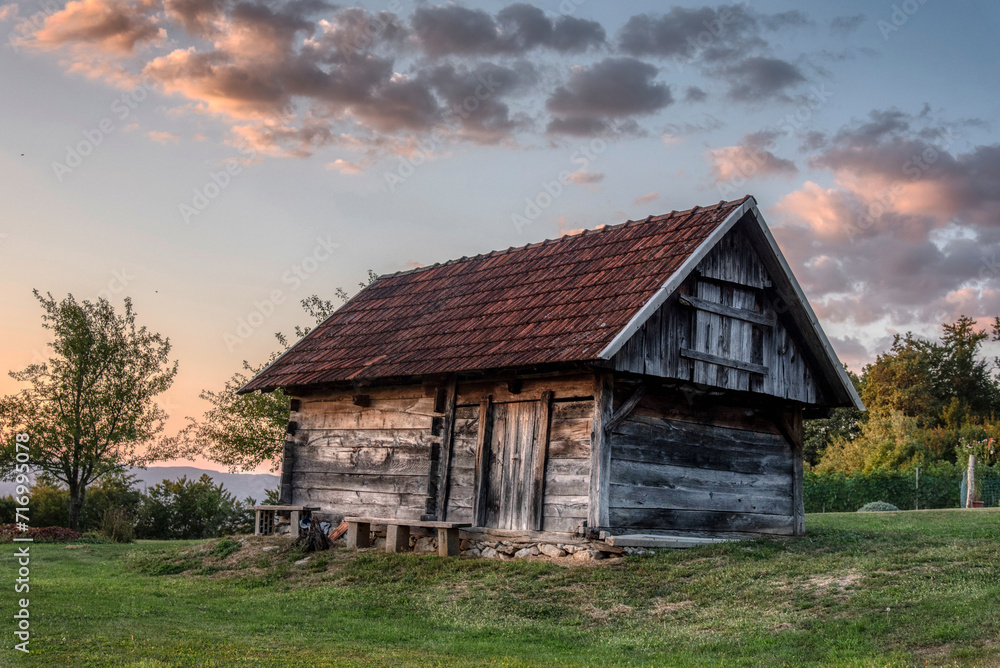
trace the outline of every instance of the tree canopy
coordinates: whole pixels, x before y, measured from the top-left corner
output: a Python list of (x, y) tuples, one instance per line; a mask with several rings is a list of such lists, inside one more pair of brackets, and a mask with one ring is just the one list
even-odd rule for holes
[(1000, 423), (996, 418), (1000, 404), (1000, 384), (996, 375), (997, 361), (985, 358), (982, 348), (986, 342), (1000, 340), (1000, 317), (994, 321), (991, 332), (977, 328), (973, 318), (962, 316), (956, 322), (945, 324), (939, 341), (921, 339), (910, 333), (895, 336), (891, 348), (865, 367), (858, 383), (860, 394), (868, 410), (855, 424), (820, 432), (813, 428), (813, 460), (819, 471), (868, 472), (877, 469), (896, 469), (942, 461), (954, 462), (978, 448), (983, 450), (986, 464), (997, 459), (989, 447), (1000, 435)]
[(67, 486), (69, 490), (68, 526), (76, 530), (88, 485), (107, 477), (124, 472), (128, 466), (142, 466), (173, 454), (152, 440), (161, 432), (167, 416), (154, 399), (170, 387), (178, 370), (177, 361), (170, 361), (170, 340), (137, 325), (131, 300), (126, 297), (121, 314), (105, 299), (78, 302), (71, 294), (60, 301), (34, 291), (43, 311), (42, 326), (53, 334), (50, 359), (9, 374), (16, 380), (28, 385), (23, 391), (0, 398), (0, 435), (4, 447), (0, 454), (0, 470), (7, 478), (17, 473), (14, 435), (21, 432), (30, 434), (30, 466)]

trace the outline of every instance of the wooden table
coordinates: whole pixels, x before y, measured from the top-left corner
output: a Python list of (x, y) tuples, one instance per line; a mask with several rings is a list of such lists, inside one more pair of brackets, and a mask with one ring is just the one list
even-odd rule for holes
[(359, 548), (370, 546), (370, 533), (372, 525), (385, 525), (387, 528), (386, 553), (402, 552), (409, 549), (410, 528), (428, 528), (437, 529), (438, 537), (438, 556), (458, 556), (460, 549), (459, 529), (470, 527), (471, 523), (425, 521), (386, 518), (348, 517), (343, 520), (348, 523), (347, 546)]
[(310, 507), (298, 505), (261, 505), (251, 508), (256, 511), (255, 524), (255, 535), (273, 535), (275, 524), (275, 516), (277, 512), (290, 512), (290, 522), (293, 528), (292, 535), (298, 536), (299, 523), (302, 512), (319, 510), (319, 507)]

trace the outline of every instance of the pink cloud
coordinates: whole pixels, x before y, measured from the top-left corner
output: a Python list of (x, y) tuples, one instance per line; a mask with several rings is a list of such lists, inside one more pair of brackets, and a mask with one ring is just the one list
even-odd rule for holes
[(648, 204), (658, 199), (660, 195), (658, 191), (654, 191), (635, 198), (633, 202), (637, 205), (643, 205)]
[(163, 131), (151, 131), (146, 133), (146, 136), (152, 140), (163, 145), (172, 144), (178, 144), (180, 137), (174, 133)]
[(327, 170), (333, 170), (345, 174), (352, 175), (364, 173), (364, 167), (360, 164), (342, 159), (338, 159), (325, 165)]
[(591, 172), (587, 170), (581, 170), (569, 174), (568, 180), (572, 183), (582, 185), (594, 185), (604, 180), (606, 174), (598, 172)]
[(63, 9), (48, 17), (34, 36), (35, 43), (44, 47), (57, 47), (69, 44), (81, 44), (92, 45), (106, 52), (129, 53), (134, 51), (137, 44), (165, 38), (166, 34), (151, 15), (158, 7), (150, 0), (141, 0), (137, 2), (125, 2), (117, 0), (75, 0), (67, 3)]

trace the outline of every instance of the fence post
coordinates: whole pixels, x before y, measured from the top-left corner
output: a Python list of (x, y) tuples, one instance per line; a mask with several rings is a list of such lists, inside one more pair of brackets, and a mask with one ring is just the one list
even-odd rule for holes
[(966, 478), (967, 486), (966, 502), (965, 507), (968, 508), (972, 508), (975, 497), (975, 489), (974, 480), (975, 474), (974, 470), (975, 464), (975, 455), (969, 455), (967, 474)]
[(919, 510), (919, 467), (916, 467), (915, 472), (915, 510)]

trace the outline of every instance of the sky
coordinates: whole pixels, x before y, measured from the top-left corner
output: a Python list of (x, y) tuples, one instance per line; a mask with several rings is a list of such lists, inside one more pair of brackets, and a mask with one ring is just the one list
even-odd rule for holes
[[(171, 415), (168, 432), (207, 409), (198, 392), (218, 388), (247, 360), (258, 363), (279, 347), (273, 335), (309, 322), (298, 302), (312, 294), (333, 299), (337, 287), (353, 294), (370, 270), (382, 274), (752, 194), (842, 360), (856, 371), (888, 347), (896, 331), (936, 336), (941, 324), (969, 314), (985, 325), (1000, 312), (1000, 144), (997, 140), (1000, 4), (985, 1), (747, 2), (729, 5), (585, 0), (446, 3), (389, 0), (342, 7), (319, 0), (49, 0), (0, 3), (0, 342), (0, 370), (17, 370), (48, 355), (34, 290), (92, 300), (132, 298), (140, 322), (170, 338), (181, 372), (161, 403)], [(17, 383), (3, 375), (0, 393), (15, 392)]]

